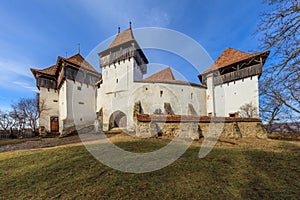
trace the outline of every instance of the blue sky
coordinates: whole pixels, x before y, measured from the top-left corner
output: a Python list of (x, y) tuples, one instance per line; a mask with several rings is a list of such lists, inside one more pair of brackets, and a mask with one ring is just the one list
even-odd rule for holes
[[(91, 50), (104, 40), (116, 34), (118, 25), (123, 30), (128, 28), (128, 22), (132, 20), (134, 28), (151, 27), (160, 27), (172, 29), (183, 33), (192, 38), (202, 45), (213, 59), (217, 58), (226, 47), (231, 47), (244, 51), (258, 51), (259, 42), (254, 34), (259, 18), (259, 14), (265, 7), (260, 0), (253, 0), (249, 1), (239, 0), (182, 1), (173, 0), (159, 1), (155, 0), (149, 1), (111, 0), (107, 1), (79, 0), (54, 0), (50, 1), (30, 0), (25, 1), (13, 0), (5, 0), (0, 2), (0, 71), (0, 110), (8, 110), (11, 104), (22, 97), (32, 97), (37, 90), (34, 79), (29, 68), (45, 68), (55, 63), (58, 56), (65, 56), (67, 51), (69, 56), (77, 53), (77, 44), (81, 43), (81, 54), (86, 57)], [(176, 70), (182, 73), (190, 81), (199, 83), (196, 74), (192, 71), (185, 71), (186, 62), (166, 53), (162, 52), (145, 52), (150, 62), (161, 63), (166, 66), (171, 66)]]

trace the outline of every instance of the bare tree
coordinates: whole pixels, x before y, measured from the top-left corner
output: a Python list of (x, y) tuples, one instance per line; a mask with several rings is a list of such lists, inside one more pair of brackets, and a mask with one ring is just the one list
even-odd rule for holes
[(258, 117), (257, 107), (252, 104), (252, 102), (248, 103), (247, 103), (240, 107), (240, 115), (241, 117), (252, 118)]
[(0, 110), (0, 128), (6, 132), (10, 130), (14, 125), (14, 121), (13, 120), (8, 112), (4, 112)]
[(38, 120), (42, 111), (47, 110), (44, 101), (39, 99), (39, 95), (38, 96), (37, 94), (35, 98), (26, 98), (20, 99), (17, 103), (12, 105), (12, 107), (14, 111), (14, 116), (18, 119), (19, 123), (19, 125), (24, 127), (24, 123), (29, 126), (32, 130), (36, 130), (38, 126)]
[(22, 113), (18, 113), (18, 111), (13, 105), (13, 109), (10, 113), (10, 117), (11, 115), (12, 120), (14, 120), (14, 127), (18, 129), (20, 131), (24, 130), (25, 129), (26, 121), (26, 116), (22, 115)]
[(298, 116), (300, 115), (300, 83), (299, 79), (300, 75), (300, 23), (300, 12), (298, 0), (265, 0), (264, 3), (267, 4), (270, 11), (262, 13), (257, 32), (260, 37), (261, 45), (262, 49), (271, 51), (269, 62), (265, 67), (264, 72), (260, 80), (261, 109), (263, 120), (267, 122), (269, 126), (278, 118), (282, 121), (287, 120), (291, 115)]

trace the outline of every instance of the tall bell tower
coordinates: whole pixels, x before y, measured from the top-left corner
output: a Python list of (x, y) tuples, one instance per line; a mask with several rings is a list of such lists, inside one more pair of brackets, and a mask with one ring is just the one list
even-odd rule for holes
[(102, 68), (103, 80), (103, 87), (105, 87), (108, 92), (121, 92), (129, 89), (131, 85), (134, 81), (143, 79), (143, 75), (147, 73), (147, 67), (148, 61), (146, 57), (134, 37), (132, 30), (132, 25), (130, 21), (130, 28), (120, 33), (120, 26), (118, 29), (118, 33), (114, 40), (107, 49), (99, 53), (100, 59), (100, 67)]
[(98, 83), (97, 100), (97, 111), (102, 115), (98, 117), (103, 120), (103, 130), (108, 130), (114, 126), (115, 121), (121, 122), (122, 126), (129, 126), (133, 118), (132, 111), (132, 107), (128, 105), (128, 98), (133, 90), (134, 82), (143, 79), (143, 75), (147, 73), (147, 68), (148, 60), (133, 35), (131, 21), (130, 24), (130, 28), (121, 32), (119, 27), (118, 30), (118, 34), (108, 48), (98, 54), (100, 57), (100, 66), (102, 70), (102, 80)]

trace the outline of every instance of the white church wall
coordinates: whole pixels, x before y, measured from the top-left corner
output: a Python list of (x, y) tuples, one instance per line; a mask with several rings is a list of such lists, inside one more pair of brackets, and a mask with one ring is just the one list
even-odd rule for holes
[(143, 78), (143, 74), (139, 65), (135, 62), (134, 63), (134, 80), (137, 81), (138, 80), (142, 80)]
[(214, 95), (213, 80), (212, 73), (211, 75), (207, 77), (207, 89), (206, 93), (207, 93), (206, 99), (205, 101), (207, 105), (207, 113), (205, 114), (214, 116)]
[(132, 58), (129, 62), (128, 58), (127, 60), (121, 61), (114, 64), (109, 65), (102, 68), (103, 82), (104, 83), (100, 86), (105, 90), (104, 93), (106, 93), (127, 90), (132, 79), (131, 74), (127, 72), (129, 71), (133, 72), (133, 60)]
[(189, 114), (188, 107), (189, 104), (193, 105), (194, 108), (198, 115), (206, 115), (206, 106), (205, 102), (206, 94), (206, 89), (194, 86), (186, 85), (175, 84), (163, 83), (134, 83), (134, 89), (132, 90), (132, 94), (130, 94), (130, 99), (132, 99), (131, 104), (140, 100), (144, 113), (150, 114), (154, 113), (156, 109), (161, 109), (164, 113), (164, 103), (170, 103), (174, 114), (185, 115)]
[(96, 119), (96, 109), (95, 111), (96, 103), (96, 88), (92, 86), (67, 79), (64, 84), (66, 89), (66, 94), (61, 98), (65, 98), (64, 102), (68, 102), (66, 106), (62, 109), (66, 109), (65, 115), (63, 115), (61, 120), (65, 122), (64, 125), (64, 129), (74, 125), (74, 121), (76, 126), (84, 125), (93, 124)]
[(154, 113), (156, 109), (161, 109), (162, 112), (164, 112), (164, 103), (170, 103), (172, 109), (175, 114), (179, 114), (186, 115), (190, 114), (189, 111), (189, 104), (191, 104), (195, 110), (197, 115), (206, 115), (206, 106), (205, 102), (206, 96), (206, 89), (204, 88), (196, 87), (185, 85), (166, 84), (160, 83), (143, 83), (135, 82), (132, 86), (128, 91), (124, 91), (113, 93), (108, 93), (104, 94), (100, 87), (98, 94), (98, 105), (97, 109), (98, 111), (103, 108), (103, 123), (104, 130), (107, 130), (110, 116), (116, 111), (120, 111), (126, 114), (129, 127), (134, 127), (134, 104), (139, 101), (140, 101), (144, 113), (150, 114)]
[(68, 91), (67, 85), (67, 81), (64, 81), (64, 82), (59, 90), (59, 129), (61, 133), (64, 128), (63, 124), (64, 126), (63, 119), (64, 121), (67, 117), (67, 108), (68, 104), (67, 97), (67, 89)]
[(46, 110), (42, 111), (40, 115), (39, 124), (40, 126), (44, 126), (45, 127), (46, 131), (50, 132), (50, 117), (55, 116), (59, 116), (59, 105), (58, 100), (59, 100), (57, 91), (53, 89), (43, 88), (45, 87), (40, 87), (39, 94), (40, 92), (40, 103), (43, 101), (45, 105)]
[(128, 127), (134, 127), (134, 106), (135, 102), (140, 101), (144, 113), (153, 114), (156, 109), (161, 109), (164, 113), (164, 103), (170, 103), (172, 109), (175, 114), (180, 114), (185, 115), (190, 114), (189, 109), (189, 104), (191, 104), (196, 112), (197, 115), (206, 115), (206, 88), (197, 87), (195, 86), (175, 84), (160, 83), (133, 82), (142, 80), (143, 76), (139, 66), (136, 64), (135, 60), (131, 58), (102, 68), (103, 82), (97, 92), (97, 106), (96, 111), (99, 111), (102, 107), (103, 115), (103, 129), (108, 131), (109, 125), (109, 119), (112, 114), (117, 111), (123, 112), (127, 117), (127, 123)]
[(232, 113), (240, 111), (240, 107), (248, 103), (252, 103), (257, 109), (257, 113), (259, 113), (259, 105), (258, 80), (258, 76), (253, 76), (251, 79), (251, 77), (235, 81), (236, 82), (225, 83), (221, 85), (215, 86), (215, 95), (216, 111), (216, 115), (219, 116), (224, 116), (225, 112), (225, 116), (229, 116), (229, 113)]

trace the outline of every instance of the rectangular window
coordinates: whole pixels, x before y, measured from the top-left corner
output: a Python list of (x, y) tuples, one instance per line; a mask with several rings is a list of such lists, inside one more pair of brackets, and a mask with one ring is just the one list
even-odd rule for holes
[(81, 90), (81, 87), (79, 86), (78, 85), (77, 90)]

